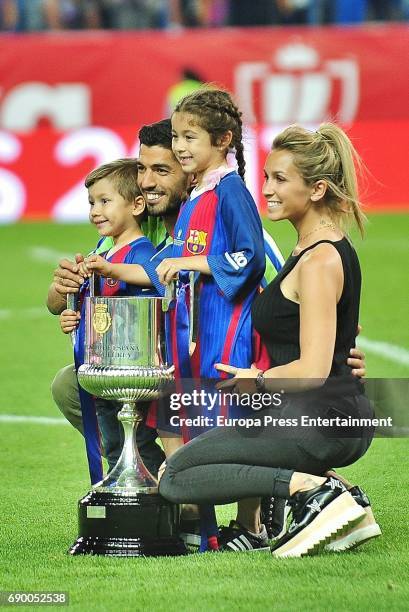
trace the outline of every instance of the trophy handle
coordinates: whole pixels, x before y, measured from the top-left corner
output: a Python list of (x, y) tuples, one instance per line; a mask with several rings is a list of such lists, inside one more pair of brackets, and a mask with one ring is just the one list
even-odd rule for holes
[(166, 284), (164, 297), (165, 299), (162, 304), (162, 312), (167, 312), (169, 309), (169, 305), (170, 303), (175, 297), (176, 292), (175, 287), (176, 287), (175, 282), (177, 281), (173, 281), (169, 284), (167, 286)]
[[(189, 342), (189, 346), (196, 345), (197, 339), (197, 335), (199, 316), (199, 292), (195, 290), (196, 272), (189, 272), (190, 302), (189, 323), (190, 327)], [(193, 348), (192, 355), (194, 351)]]
[[(68, 293), (66, 297), (67, 307), (67, 308), (76, 312), (77, 311), (78, 301), (78, 294), (70, 293)], [(70, 333), (71, 342), (73, 347), (75, 346), (76, 341), (76, 337), (77, 331), (75, 330)]]
[[(197, 333), (199, 317), (199, 294), (195, 289), (195, 285), (196, 281), (200, 275), (195, 272), (191, 271), (188, 273), (189, 283), (189, 352), (192, 356), (196, 345), (197, 339)], [(167, 312), (169, 308), (169, 303), (176, 298), (176, 285), (179, 280), (179, 275), (177, 275), (174, 280), (174, 281), (167, 285), (165, 291), (165, 300), (162, 306), (163, 312)]]
[(100, 287), (99, 280), (100, 276), (95, 273), (93, 273), (89, 279), (89, 298), (93, 298), (100, 295)]

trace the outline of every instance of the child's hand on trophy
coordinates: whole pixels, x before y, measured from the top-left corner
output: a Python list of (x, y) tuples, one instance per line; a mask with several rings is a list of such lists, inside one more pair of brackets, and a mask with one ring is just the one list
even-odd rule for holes
[(68, 334), (75, 330), (78, 326), (80, 319), (80, 312), (76, 312), (69, 309), (65, 309), (60, 315), (60, 323), (61, 329), (63, 333)]
[(170, 284), (177, 276), (180, 271), (184, 269), (188, 269), (186, 267), (187, 258), (178, 257), (180, 258), (166, 258), (157, 266), (156, 271), (158, 275), (159, 281), (161, 284), (166, 285)]
[(105, 259), (99, 255), (93, 255), (88, 256), (90, 257), (85, 258), (84, 265), (87, 272), (87, 278), (94, 272), (95, 272), (104, 277), (111, 277), (112, 271), (112, 265)]
[(84, 261), (80, 262), (78, 265), (79, 274), (85, 279), (87, 279), (91, 276), (91, 272), (88, 268), (85, 262), (85, 258)]

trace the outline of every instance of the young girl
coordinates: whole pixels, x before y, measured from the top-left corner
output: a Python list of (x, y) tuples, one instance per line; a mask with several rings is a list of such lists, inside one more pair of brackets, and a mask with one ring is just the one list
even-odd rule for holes
[[(215, 363), (227, 360), (248, 368), (253, 361), (252, 330), (250, 307), (263, 276), (265, 265), (264, 242), (261, 222), (254, 201), (243, 181), (245, 164), (243, 152), (241, 114), (228, 92), (207, 88), (185, 97), (176, 107), (172, 117), (172, 149), (186, 174), (194, 174), (195, 187), (180, 211), (174, 233), (173, 257), (163, 260), (156, 270), (162, 283), (167, 284), (178, 274), (181, 287), (175, 311), (172, 313), (168, 345), (175, 367), (175, 378), (188, 379), (194, 378), (209, 379), (226, 377), (214, 368)], [(217, 548), (217, 529), (213, 508), (202, 506), (202, 549)], [(195, 351), (190, 355), (190, 338), (188, 321), (190, 297), (186, 276), (182, 271), (196, 272), (194, 316), (198, 319)], [(211, 409), (202, 404), (193, 415), (190, 408), (188, 416), (208, 416), (215, 425), (217, 416), (239, 410), (237, 406), (212, 405)], [(186, 441), (205, 431), (203, 427), (190, 428), (182, 427), (183, 440)], [(208, 386), (208, 391), (215, 393), (214, 387)]]
[[(297, 231), (298, 239), (294, 251), (277, 277), (256, 299), (252, 307), (253, 322), (268, 350), (272, 366), (264, 372), (221, 363), (216, 366), (219, 371), (233, 374), (234, 378), (221, 384), (249, 391), (249, 381), (258, 392), (287, 392), (280, 408), (266, 409), (261, 413), (264, 424), (266, 417), (299, 424), (304, 416), (312, 421), (308, 427), (261, 427), (255, 440), (236, 427), (216, 428), (189, 443), (170, 459), (160, 484), (160, 493), (172, 501), (196, 503), (228, 503), (251, 496), (275, 496), (288, 499), (293, 509), (293, 522), (287, 533), (274, 545), (274, 556), (299, 556), (312, 553), (335, 539), (340, 530), (354, 531), (356, 524), (368, 519), (362, 504), (358, 504), (338, 479), (321, 477), (329, 468), (352, 464), (365, 453), (371, 442), (373, 430), (362, 425), (345, 430), (338, 420), (371, 418), (374, 413), (359, 384), (345, 364), (349, 348), (354, 345), (359, 311), (361, 276), (357, 255), (345, 233), (346, 222), (353, 218), (362, 232), (363, 215), (359, 207), (354, 159), (357, 155), (345, 133), (335, 125), (325, 123), (315, 133), (294, 125), (277, 136), (266, 162), (263, 192), (267, 200), (269, 218), (273, 220), (289, 219)], [(330, 430), (314, 425), (314, 419), (332, 420)]]
[(255, 203), (243, 181), (245, 164), (243, 153), (241, 113), (227, 92), (207, 87), (184, 98), (176, 107), (172, 117), (172, 148), (184, 171), (195, 176), (196, 184), (187, 201), (182, 207), (174, 231), (173, 257), (163, 260), (157, 269), (160, 280), (166, 285), (182, 270), (198, 272), (195, 289), (198, 312), (198, 331), (196, 348), (191, 360), (186, 349), (186, 338), (180, 333), (182, 316), (179, 311), (174, 318), (175, 325), (170, 338), (177, 376), (187, 377), (220, 378), (220, 373), (213, 367), (216, 362), (228, 360), (247, 368), (253, 361), (250, 307), (263, 275), (265, 263), (262, 227)]

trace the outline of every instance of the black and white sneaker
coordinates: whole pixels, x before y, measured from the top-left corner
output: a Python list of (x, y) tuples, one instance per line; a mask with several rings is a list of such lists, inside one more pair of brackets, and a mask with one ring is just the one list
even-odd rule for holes
[(331, 476), (320, 486), (305, 492), (299, 492), (292, 496), (289, 501), (292, 508), (292, 522), (286, 534), (277, 541), (271, 550), (274, 557), (299, 557), (316, 553), (328, 543), (335, 539), (340, 532), (357, 524), (366, 516), (365, 510), (356, 502), (341, 482)]
[(286, 499), (275, 497), (265, 497), (261, 499), (260, 514), (261, 523), (265, 525), (267, 533), (269, 539), (281, 538), (287, 530), (287, 522), (291, 509)]
[(372, 539), (381, 535), (381, 530), (374, 517), (371, 507), (369, 499), (364, 491), (360, 487), (356, 486), (349, 490), (349, 492), (357, 503), (365, 510), (366, 515), (360, 523), (354, 526), (350, 527), (334, 540), (328, 543), (325, 547), (325, 551), (340, 552), (354, 548)]
[(228, 527), (222, 525), (219, 529), (219, 535), (218, 539), (219, 545), (219, 550), (223, 552), (254, 552), (269, 551), (269, 542), (266, 529), (264, 525), (261, 526), (262, 531), (258, 534), (251, 533), (235, 520), (232, 520)]

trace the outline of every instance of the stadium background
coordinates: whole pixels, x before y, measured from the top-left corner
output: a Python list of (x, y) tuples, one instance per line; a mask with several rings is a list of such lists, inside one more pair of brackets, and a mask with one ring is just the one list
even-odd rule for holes
[[(408, 447), (406, 438), (377, 439), (367, 457), (344, 472), (368, 489), (385, 536), (357, 553), (275, 563), (267, 556), (207, 556), (168, 560), (69, 559), (64, 552), (76, 536), (76, 500), (89, 488), (82, 442), (78, 434), (60, 423), (48, 389), (54, 373), (71, 359), (69, 341), (58, 331), (58, 320), (47, 313), (44, 303), (53, 268), (61, 256), (91, 249), (96, 233), (86, 224), (87, 204), (82, 178), (96, 165), (138, 151), (136, 135), (140, 125), (167, 116), (175, 95), (194, 85), (182, 77), (187, 70), (199, 80), (217, 82), (234, 92), (246, 118), (247, 181), (263, 212), (260, 196), (262, 162), (275, 132), (284, 124), (298, 121), (313, 129), (323, 120), (334, 117), (349, 131), (369, 170), (362, 190), (369, 221), (365, 241), (353, 235), (361, 259), (364, 280), (361, 319), (363, 330), (359, 343), (367, 352), (368, 377), (409, 378), (408, 283), (409, 186), (406, 147), (409, 134), (408, 77), (409, 28), (406, 23), (335, 25), (323, 27), (181, 28), (182, 22), (171, 30), (138, 32), (91, 31), (18, 34), (11, 31), (0, 36), (0, 201), (2, 285), (0, 309), (1, 345), (1, 383), (0, 418), (4, 456), (2, 550), (8, 571), (0, 583), (4, 590), (69, 590), (73, 608), (102, 610), (152, 607), (159, 610), (250, 608), (298, 609), (302, 599), (304, 609), (404, 608), (409, 589), (400, 570), (407, 561), (406, 466)], [(291, 250), (293, 233), (285, 224), (267, 225), (285, 255)], [(233, 516), (233, 508), (221, 508), (220, 517), (225, 522)], [(16, 22), (9, 30), (25, 30)]]

